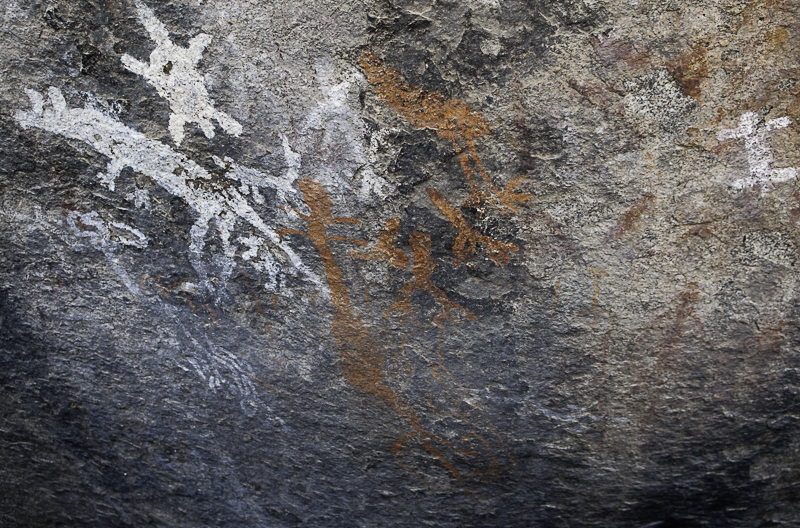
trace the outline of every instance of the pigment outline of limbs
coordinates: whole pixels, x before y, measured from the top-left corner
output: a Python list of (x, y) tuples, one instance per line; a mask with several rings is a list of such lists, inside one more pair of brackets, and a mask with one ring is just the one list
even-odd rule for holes
[[(447, 140), (453, 145), (470, 189), (465, 206), (476, 208), (482, 214), (486, 204), (495, 207), (503, 214), (516, 213), (518, 204), (530, 198), (528, 194), (515, 192), (523, 175), (513, 178), (501, 189), (493, 181), (484, 168), (475, 141), (491, 134), (489, 124), (481, 114), (472, 110), (468, 104), (456, 99), (448, 99), (440, 94), (419, 89), (406, 83), (396, 69), (384, 65), (375, 53), (364, 51), (359, 62), (378, 95), (416, 128), (434, 130), (440, 138)], [(480, 176), (480, 181), (475, 175), (476, 170)]]
[[(257, 408), (263, 406), (271, 413), (271, 409), (262, 402), (252, 382), (255, 375), (248, 362), (235, 356), (225, 349), (215, 347), (206, 336), (207, 347), (203, 347), (184, 326), (176, 314), (174, 308), (166, 304), (150, 299), (121, 264), (118, 253), (123, 246), (133, 247), (142, 250), (148, 246), (148, 239), (141, 231), (121, 222), (106, 219), (94, 210), (84, 214), (78, 211), (70, 211), (66, 217), (67, 228), (77, 237), (88, 240), (92, 247), (101, 252), (133, 297), (139, 302), (163, 311), (167, 319), (177, 326), (176, 336), (181, 334), (189, 341), (183, 347), (183, 360), (194, 368), (195, 372), (203, 381), (208, 383), (209, 390), (215, 391), (225, 384), (228, 390), (239, 397), (242, 410), (249, 416), (253, 416)], [(283, 420), (273, 415), (278, 424), (283, 425)], [(178, 361), (178, 366), (185, 371), (189, 370)], [(227, 377), (221, 373), (229, 372)]]
[[(522, 176), (511, 178), (503, 189), (498, 188), (484, 169), (475, 144), (476, 140), (490, 134), (488, 122), (479, 113), (472, 111), (468, 104), (458, 100), (446, 98), (440, 94), (422, 90), (405, 83), (396, 69), (384, 66), (375, 53), (365, 51), (361, 56), (361, 65), (379, 96), (416, 128), (434, 130), (440, 138), (450, 141), (453, 145), (470, 188), (469, 195), (462, 207), (475, 208), (482, 217), (487, 204), (505, 214), (518, 212), (517, 206), (532, 196), (516, 191)], [(467, 222), (459, 212), (453, 208), (439, 191), (428, 189), (428, 193), (434, 203), (460, 233), (452, 249), (459, 260), (467, 260), (475, 251), (478, 243), (485, 246), (491, 260), (500, 266), (509, 262), (508, 253), (518, 251), (516, 244), (504, 243), (481, 233)], [(480, 175), (482, 184), (488, 192), (484, 191), (475, 176), (475, 169)]]
[[(432, 282), (432, 275), (435, 265), (431, 256), (431, 238), (428, 234), (415, 231), (410, 234), (409, 241), (412, 247), (413, 254), (412, 277), (401, 289), (398, 293), (395, 302), (385, 312), (385, 316), (395, 312), (400, 312), (402, 317), (407, 318), (412, 312), (410, 304), (411, 295), (418, 290), (427, 292), (443, 307), (444, 311), (434, 318), (434, 322), (438, 327), (444, 319), (450, 317), (451, 310), (460, 310), (471, 322), (476, 320), (474, 314), (459, 304), (449, 300), (445, 293)], [(394, 247), (400, 224), (399, 218), (394, 217), (386, 223), (384, 228), (379, 235), (378, 240), (372, 248), (365, 252), (349, 251), (350, 258), (361, 260), (367, 260), (386, 261), (389, 265), (402, 270), (406, 269), (409, 263), (408, 255)]]
[(217, 121), (225, 132), (238, 137), (242, 132), (242, 125), (226, 113), (217, 110), (206, 88), (204, 78), (196, 68), (205, 49), (211, 42), (211, 36), (201, 33), (191, 39), (188, 48), (177, 47), (171, 40), (165, 25), (157, 19), (152, 9), (140, 0), (136, 0), (137, 15), (140, 23), (144, 26), (156, 47), (150, 55), (148, 64), (126, 54), (122, 56), (121, 61), (128, 70), (145, 78), (170, 105), (169, 131), (176, 145), (180, 145), (184, 138), (184, 125), (188, 123), (197, 123), (208, 139), (215, 137), (213, 120)]
[[(455, 419), (460, 423), (468, 425), (469, 431), (460, 435), (461, 441), (472, 444), (473, 448), (461, 448), (458, 453), (479, 458), (483, 457), (484, 464), (488, 461), (483, 470), (476, 469), (464, 476), (485, 483), (497, 480), (505, 468), (516, 465), (515, 457), (505, 444), (504, 440), (488, 420), (481, 418), (477, 419), (484, 422), (482, 426), (477, 423), (475, 418), (463, 408), (466, 399), (454, 395), (452, 387), (459, 386), (455, 378), (445, 364), (445, 359), (439, 344), (435, 347), (438, 358), (434, 361), (422, 354), (427, 363), (431, 363), (430, 369), (435, 379), (441, 383), (443, 387), (442, 395), (450, 404), (448, 411), (444, 413), (437, 407), (430, 406), (438, 417), (449, 416)], [(404, 444), (412, 438), (408, 435), (397, 440), (393, 446), (393, 453), (398, 464), (410, 474), (424, 482), (428, 479), (419, 472), (405, 464), (399, 456)], [(506, 463), (501, 462), (501, 456), (507, 459)]]
[(442, 464), (454, 479), (460, 482), (468, 475), (458, 470), (451, 459), (440, 451), (445, 447), (467, 457), (477, 454), (458, 447), (447, 440), (431, 433), (424, 428), (420, 419), (409, 404), (387, 384), (386, 364), (388, 355), (386, 345), (376, 340), (353, 311), (343, 274), (334, 256), (330, 241), (350, 242), (365, 245), (363, 241), (327, 233), (327, 228), (339, 224), (358, 224), (359, 220), (348, 217), (334, 217), (332, 209), (332, 203), (326, 191), (319, 183), (309, 179), (302, 179), (297, 181), (303, 193), (305, 202), (310, 214), (295, 211), (306, 223), (306, 231), (286, 229), (280, 231), (280, 235), (299, 235), (308, 238), (316, 248), (322, 259), (334, 309), (334, 315), (331, 326), (339, 351), (339, 367), (347, 383), (372, 395), (383, 401), (411, 428), (411, 432), (397, 440), (392, 447), (394, 457), (413, 438), (417, 439), (425, 450)]
[(510, 254), (519, 250), (517, 244), (502, 242), (481, 233), (467, 222), (459, 210), (450, 205), (442, 193), (436, 189), (428, 188), (426, 190), (431, 200), (456, 228), (458, 231), (458, 235), (453, 245), (453, 252), (459, 260), (467, 260), (475, 251), (478, 244), (484, 245), (490, 259), (499, 265), (507, 264), (510, 260)]

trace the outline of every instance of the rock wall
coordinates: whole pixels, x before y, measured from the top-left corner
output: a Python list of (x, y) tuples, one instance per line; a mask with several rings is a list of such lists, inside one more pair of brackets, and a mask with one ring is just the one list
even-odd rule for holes
[(793, 0), (463, 0), (421, 0), (249, 2), (244, 0), (0, 0), (0, 58), (0, 523), (4, 526), (551, 527), (800, 526), (800, 299), (798, 278), (800, 135), (800, 4)]

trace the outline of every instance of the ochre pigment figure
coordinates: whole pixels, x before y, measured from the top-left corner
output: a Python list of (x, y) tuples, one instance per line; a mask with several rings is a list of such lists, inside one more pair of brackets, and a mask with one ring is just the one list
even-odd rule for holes
[[(473, 111), (468, 104), (456, 99), (448, 99), (440, 94), (426, 91), (405, 83), (397, 70), (383, 65), (381, 61), (375, 53), (365, 51), (361, 56), (361, 64), (379, 96), (416, 128), (435, 130), (440, 138), (448, 140), (452, 143), (470, 187), (470, 194), (464, 205), (477, 209), (482, 215), (486, 204), (493, 206), (505, 214), (517, 211), (516, 204), (528, 199), (531, 195), (514, 192), (521, 176), (512, 179), (502, 190), (497, 187), (484, 169), (474, 141), (491, 133), (488, 122), (480, 113)], [(474, 173), (473, 166), (477, 170), (488, 193), (482, 190)]]
[(435, 266), (430, 254), (431, 246), (431, 239), (430, 235), (415, 231), (410, 234), (410, 242), (414, 251), (413, 278), (406, 283), (398, 294), (397, 299), (387, 310), (387, 314), (397, 310), (405, 315), (409, 315), (413, 312), (410, 303), (411, 296), (416, 290), (426, 291), (438, 302), (444, 307), (444, 312), (433, 319), (435, 324), (440, 324), (442, 319), (449, 317), (450, 310), (457, 309), (463, 311), (467, 318), (472, 321), (476, 320), (475, 315), (460, 305), (449, 300), (443, 291), (433, 284), (431, 276)]
[(295, 230), (281, 230), (280, 235), (299, 234), (308, 238), (314, 244), (322, 259), (335, 312), (332, 327), (340, 355), (339, 365), (345, 379), (349, 384), (377, 397), (387, 403), (414, 431), (396, 443), (393, 449), (394, 454), (412, 437), (417, 437), (427, 451), (439, 461), (459, 482), (463, 477), (450, 460), (434, 447), (435, 441), (465, 454), (469, 453), (459, 449), (449, 442), (426, 431), (412, 408), (386, 384), (386, 368), (387, 354), (386, 347), (373, 338), (368, 328), (364, 327), (352, 310), (342, 271), (335, 259), (328, 240), (352, 240), (327, 234), (327, 228), (332, 225), (346, 223), (360, 223), (358, 219), (333, 216), (331, 200), (320, 183), (307, 179), (297, 180), (311, 214), (307, 215), (296, 211), (307, 223), (307, 232)]
[(481, 233), (471, 226), (463, 217), (459, 210), (451, 206), (442, 193), (435, 189), (430, 188), (426, 190), (431, 200), (455, 227), (459, 233), (453, 245), (452, 249), (457, 258), (462, 261), (468, 259), (475, 251), (478, 244), (483, 244), (486, 248), (489, 258), (497, 264), (502, 265), (508, 263), (510, 259), (509, 253), (519, 251), (518, 245), (511, 243), (504, 243)]
[(400, 224), (400, 220), (396, 217), (394, 217), (386, 223), (384, 230), (379, 234), (378, 240), (374, 247), (366, 252), (349, 251), (349, 255), (353, 258), (361, 260), (374, 260), (378, 261), (385, 260), (391, 265), (400, 269), (404, 269), (408, 266), (409, 260), (407, 256), (400, 250), (394, 248), (395, 239), (398, 237), (398, 231)]

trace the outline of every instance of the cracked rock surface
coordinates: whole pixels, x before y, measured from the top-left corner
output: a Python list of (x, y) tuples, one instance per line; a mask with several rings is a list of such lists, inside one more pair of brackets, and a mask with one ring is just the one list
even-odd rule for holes
[(407, 0), (252, 2), (241, 0), (0, 0), (0, 526), (534, 527), (759, 527), (800, 525), (800, 83), (800, 4), (793, 0)]

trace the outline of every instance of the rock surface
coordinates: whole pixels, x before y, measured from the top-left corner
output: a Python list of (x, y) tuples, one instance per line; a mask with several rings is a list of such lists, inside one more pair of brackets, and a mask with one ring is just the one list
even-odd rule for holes
[(543, 527), (800, 526), (800, 298), (798, 281), (800, 129), (800, 6), (795, 0), (464, 0), (431, 0), (250, 2), (239, 0), (1, 0), (0, 58), (0, 526)]

